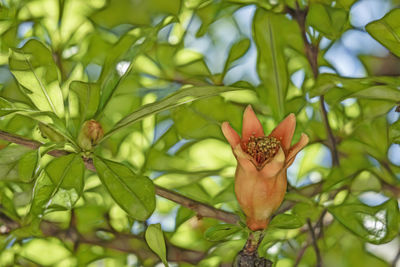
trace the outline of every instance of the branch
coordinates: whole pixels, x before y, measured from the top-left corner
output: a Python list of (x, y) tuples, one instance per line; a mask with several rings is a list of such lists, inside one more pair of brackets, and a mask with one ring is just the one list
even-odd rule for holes
[[(156, 194), (160, 196), (168, 199), (181, 205), (191, 209), (195, 211), (199, 217), (208, 217), (217, 219), (231, 224), (235, 224), (239, 222), (239, 217), (232, 213), (218, 209), (206, 204), (193, 200), (178, 193), (155, 185), (156, 190)], [(37, 149), (43, 144), (40, 142), (34, 140), (30, 140), (20, 136), (5, 132), (0, 130), (0, 139), (10, 142), (18, 144), (33, 149)], [(57, 158), (58, 157), (68, 154), (68, 151), (58, 150), (53, 150), (47, 153)], [(84, 158), (85, 167), (89, 170), (96, 172), (92, 159)]]
[(317, 260), (317, 264), (316, 265), (317, 267), (321, 267), (322, 265), (322, 261), (320, 251), (318, 247), (317, 240), (317, 238), (315, 234), (314, 229), (312, 226), (310, 219), (308, 217), (307, 222), (307, 224), (310, 232), (311, 234), (312, 239), (312, 243), (314, 248)]
[[(313, 244), (315, 249), (315, 245), (317, 245), (317, 240), (321, 238), (323, 236), (324, 218), (327, 212), (326, 208), (321, 214), (320, 218), (319, 219), (314, 228), (313, 229), (309, 219), (307, 219), (307, 227), (309, 231), (310, 231), (312, 236), (312, 240), (307, 241), (307, 242), (300, 250), (296, 258), (295, 262), (294, 267), (296, 267), (299, 265), (302, 258), (303, 257), (306, 250), (311, 244)], [(319, 246), (316, 246), (317, 264), (318, 267), (322, 266), (322, 261), (318, 247)], [(315, 234), (315, 230), (319, 227), (319, 231), (317, 237)], [(328, 224), (332, 223), (333, 219), (328, 223)]]
[(250, 233), (246, 243), (243, 248), (238, 254), (235, 259), (234, 266), (242, 267), (259, 266), (268, 267), (272, 267), (273, 263), (269, 260), (258, 256), (258, 248), (263, 239), (264, 235), (263, 231), (256, 231)]
[(156, 194), (177, 203), (181, 204), (181, 205), (193, 210), (201, 217), (208, 217), (217, 219), (231, 224), (235, 224), (239, 222), (239, 217), (232, 213), (217, 209), (211, 206), (191, 199), (179, 194), (175, 192), (161, 187), (156, 185)]
[[(296, 20), (300, 28), (302, 37), (304, 43), (306, 56), (309, 63), (310, 64), (314, 79), (316, 80), (319, 74), (318, 62), (319, 44), (319, 40), (315, 46), (313, 43), (308, 40), (306, 30), (306, 18), (308, 10), (309, 9), (301, 10), (300, 9), (297, 2), (296, 3), (297, 6), (295, 10), (293, 9), (287, 8), (288, 13)], [(335, 137), (333, 133), (332, 129), (329, 123), (327, 112), (325, 104), (324, 95), (320, 95), (320, 104), (323, 122), (328, 136), (332, 158), (332, 166), (339, 166), (339, 157), (337, 149)]]
[[(90, 234), (85, 236), (78, 232), (73, 217), (73, 209), (71, 212), (71, 221), (68, 229), (63, 229), (55, 223), (43, 220), (40, 225), (40, 228), (44, 237), (56, 237), (64, 242), (71, 241), (74, 245), (75, 249), (81, 243), (95, 245), (107, 248), (137, 255), (141, 260), (153, 260), (154, 264), (161, 261), (160, 260), (157, 255), (151, 251), (143, 237), (131, 234), (120, 233), (116, 231), (108, 229), (95, 229), (93, 232), (101, 230), (112, 233), (114, 237), (112, 240), (105, 240)], [(195, 265), (205, 257), (205, 253), (200, 251), (190, 250), (177, 247), (167, 242), (167, 255), (168, 261), (179, 262), (186, 262)], [(6, 216), (6, 215), (0, 212), (0, 223), (2, 224), (0, 228), (0, 234), (6, 234), (20, 227), (20, 225)]]

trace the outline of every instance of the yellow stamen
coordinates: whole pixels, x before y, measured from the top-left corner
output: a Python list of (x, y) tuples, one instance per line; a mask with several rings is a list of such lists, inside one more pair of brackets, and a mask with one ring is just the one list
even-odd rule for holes
[(276, 139), (277, 138), (264, 136), (260, 137), (251, 136), (247, 144), (246, 152), (253, 157), (255, 161), (259, 164), (261, 164), (273, 158), (278, 151), (280, 146), (280, 142)]

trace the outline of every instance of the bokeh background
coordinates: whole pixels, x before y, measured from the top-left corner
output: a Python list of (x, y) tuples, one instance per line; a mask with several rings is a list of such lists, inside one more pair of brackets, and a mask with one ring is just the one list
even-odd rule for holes
[[(276, 266), (315, 266), (317, 261), (305, 222), (308, 217), (315, 223), (322, 221), (321, 238), (318, 242), (325, 266), (400, 266), (400, 249), (398, 207), (400, 172), (400, 114), (396, 109), (400, 103), (399, 90), (400, 61), (398, 49), (391, 52), (366, 30), (366, 25), (399, 8), (400, 2), (395, 0), (288, 1), (280, 0), (189, 0), (185, 1), (139, 0), (107, 1), (54, 0), (14, 1), (2, 0), (0, 12), (0, 97), (28, 106), (32, 105), (25, 87), (20, 84), (10, 71), (9, 58), (13, 49), (22, 48), (29, 41), (36, 40), (45, 45), (52, 57), (39, 56), (44, 70), (51, 65), (55, 70), (73, 126), (79, 113), (79, 97), (70, 91), (75, 81), (93, 83), (111, 97), (100, 103), (101, 109), (95, 116), (107, 132), (120, 120), (143, 105), (159, 101), (183, 87), (198, 86), (236, 86), (244, 89), (203, 99), (188, 98), (186, 104), (153, 114), (113, 135), (98, 147), (96, 153), (129, 166), (138, 174), (150, 177), (157, 185), (173, 190), (193, 199), (225, 210), (242, 214), (233, 193), (235, 160), (220, 130), (222, 121), (229, 121), (236, 130), (240, 131), (243, 109), (251, 103), (268, 134), (287, 113), (295, 112), (298, 123), (294, 139), (304, 132), (310, 136), (311, 142), (298, 156), (288, 171), (289, 191), (285, 202), (291, 207), (281, 219), (268, 232), (260, 248), (260, 254), (272, 260)], [(203, 234), (207, 229), (221, 223), (214, 219), (199, 218), (190, 210), (158, 196), (155, 213), (145, 222), (132, 219), (115, 203), (94, 173), (86, 171), (83, 195), (75, 199), (71, 196), (44, 210), (40, 220), (56, 224), (68, 231), (73, 217), (81, 236), (96, 236), (97, 242), (72, 244), (70, 240), (33, 233), (1, 235), (0, 266), (152, 266), (158, 263), (134, 252), (143, 243), (133, 244), (131, 250), (119, 251), (108, 244), (122, 235), (143, 237), (147, 225), (160, 223), (169, 245), (201, 252), (202, 259), (195, 263), (171, 262), (171, 266), (229, 266), (246, 241), (245, 232), (241, 231), (220, 240), (212, 240)], [(34, 181), (23, 183), (0, 178), (0, 186), (3, 190), (2, 207), (9, 199), (18, 218), (27, 216), (34, 193)], [(47, 142), (40, 132), (36, 120), (17, 114), (0, 118), (0, 129), (32, 139)], [(298, 24), (285, 8), (308, 10), (315, 7), (305, 24), (309, 43), (318, 44), (319, 78), (313, 77)], [(320, 105), (320, 95), (325, 95), (329, 123), (334, 134), (340, 159), (340, 165), (335, 167)], [(393, 94), (365, 92), (376, 85), (398, 92)], [(400, 48), (400, 21), (393, 20), (392, 31)], [(317, 194), (308, 195), (306, 189), (320, 184), (324, 186)], [(272, 64), (274, 54), (279, 55), (278, 66)], [(77, 136), (78, 127), (70, 127), (72, 135)], [(50, 161), (52, 157), (44, 155), (43, 163)], [(314, 10), (324, 7), (327, 14)]]

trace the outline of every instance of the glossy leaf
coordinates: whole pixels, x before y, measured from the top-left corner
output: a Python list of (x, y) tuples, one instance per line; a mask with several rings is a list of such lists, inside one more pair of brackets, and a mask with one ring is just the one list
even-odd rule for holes
[(7, 181), (13, 181), (28, 182), (32, 180), (34, 176), (34, 172), (37, 166), (38, 160), (38, 155), (37, 151), (23, 146), (10, 145), (5, 148), (0, 150), (0, 180)]
[(134, 174), (129, 168), (122, 164), (97, 157), (95, 157), (94, 164), (102, 183), (119, 206), (135, 219), (141, 220), (145, 220), (153, 213), (155, 206), (155, 190), (153, 182), (148, 178)]
[(59, 84), (57, 67), (53, 60), (51, 52), (43, 44), (36, 40), (29, 40), (22, 48), (11, 50), (9, 61), (10, 70), (13, 74), (21, 86), (23, 86), (26, 91), (26, 95), (30, 98), (37, 108), (43, 111), (49, 111), (54, 112), (58, 117), (63, 117), (64, 113), (64, 109), (63, 96)]
[(226, 224), (218, 224), (209, 228), (205, 231), (204, 235), (207, 240), (214, 241), (219, 241), (223, 240), (236, 233), (243, 229), (242, 228), (236, 225)]
[(181, 105), (200, 99), (212, 96), (214, 96), (227, 91), (243, 90), (243, 88), (228, 87), (210, 86), (206, 86), (204, 87), (194, 87), (186, 88), (182, 89), (171, 95), (157, 102), (145, 105), (140, 108), (119, 121), (110, 131), (105, 134), (103, 140), (118, 131), (129, 126), (134, 123), (141, 120), (146, 117), (150, 115), (156, 114), (160, 112), (165, 110), (174, 108)]
[(291, 214), (277, 214), (271, 221), (269, 227), (274, 227), (282, 229), (293, 229), (301, 227), (304, 225), (304, 221), (301, 220), (298, 216)]
[(235, 61), (241, 57), (247, 52), (249, 48), (251, 43), (249, 39), (243, 39), (234, 44), (232, 46), (227, 59), (225, 63), (224, 72), (225, 73), (232, 64)]
[(151, 224), (153, 225), (149, 225), (146, 231), (145, 236), (146, 241), (149, 246), (161, 259), (165, 266), (169, 266), (167, 261), (166, 254), (166, 249), (165, 242), (162, 230), (161, 229), (161, 225), (159, 224)]
[(74, 189), (78, 195), (82, 194), (84, 182), (83, 178), (84, 174), (85, 167), (82, 159), (80, 155), (76, 154), (71, 154), (59, 157), (52, 160), (46, 167), (46, 171), (49, 177), (53, 183), (57, 188), (62, 188), (67, 190)]
[(13, 108), (13, 104), (7, 100), (3, 98), (0, 97), (0, 117), (1, 117), (14, 112), (17, 111)]
[(100, 90), (97, 84), (86, 83), (78, 81), (73, 81), (70, 85), (70, 90), (76, 94), (76, 97), (79, 103), (78, 107), (80, 120), (81, 122), (92, 118), (96, 112), (99, 104), (100, 98)]
[(400, 58), (400, 46), (399, 48), (400, 40), (400, 21), (397, 19), (400, 15), (400, 9), (397, 8), (392, 10), (382, 18), (373, 22), (369, 23), (366, 27), (367, 32), (379, 42), (387, 48), (394, 54)]
[(391, 199), (378, 206), (369, 206), (362, 204), (344, 204), (339, 206), (327, 208), (337, 220), (353, 233), (367, 241), (376, 244), (380, 244), (388, 242), (397, 236), (400, 219), (397, 201)]
[[(285, 47), (291, 46), (298, 48), (299, 41), (298, 36), (299, 30), (297, 24), (290, 20), (284, 15), (277, 14), (259, 9), (256, 12), (253, 22), (253, 36), (258, 49), (257, 70), (258, 74), (263, 84), (258, 91), (261, 98), (269, 104), (272, 108), (274, 115), (277, 119), (282, 119), (285, 112), (285, 102), (288, 86), (288, 71), (284, 51)], [(281, 27), (285, 27), (287, 36), (281, 34)]]
[(309, 11), (307, 17), (307, 22), (308, 24), (322, 33), (327, 37), (331, 39), (335, 39), (339, 37), (341, 33), (345, 30), (345, 28), (348, 18), (348, 13), (344, 10), (340, 8), (335, 8), (325, 5), (317, 3), (313, 3), (309, 8)]

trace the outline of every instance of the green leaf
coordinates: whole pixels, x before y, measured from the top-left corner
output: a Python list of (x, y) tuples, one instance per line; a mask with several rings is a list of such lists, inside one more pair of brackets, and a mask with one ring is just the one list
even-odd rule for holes
[(269, 225), (269, 227), (272, 227), (284, 229), (294, 229), (303, 226), (304, 222), (297, 216), (293, 214), (277, 214), (272, 220)]
[(38, 216), (52, 210), (60, 210), (71, 209), (75, 204), (82, 194), (84, 183), (84, 164), (80, 155), (76, 154), (70, 154), (68, 155), (53, 159), (39, 175), (35, 183), (32, 202), (29, 214), (31, 215), (30, 220), (40, 218)]
[(7, 115), (16, 111), (13, 104), (7, 100), (1, 97), (0, 98), (0, 117)]
[(351, 95), (350, 97), (364, 98), (378, 100), (384, 100), (392, 102), (400, 102), (400, 90), (396, 88), (392, 88), (388, 86), (374, 86), (357, 92)]
[[(297, 48), (301, 42), (299, 29), (296, 23), (290, 20), (283, 14), (277, 14), (258, 9), (253, 20), (253, 35), (257, 48), (258, 57), (257, 64), (257, 71), (263, 85), (257, 89), (263, 102), (267, 103), (271, 108), (276, 119), (282, 119), (285, 113), (284, 107), (288, 86), (288, 75), (287, 64), (284, 53), (284, 49), (289, 46)], [(285, 35), (280, 34), (283, 27), (285, 30)]]
[(357, 0), (339, 0), (336, 2), (346, 10), (349, 10), (351, 7), (356, 1)]
[(0, 150), (0, 180), (4, 180), (26, 182), (30, 182), (34, 176), (34, 172), (37, 166), (38, 160), (38, 155), (37, 151), (23, 146), (15, 145), (10, 145), (5, 148)]
[(56, 131), (54, 130), (50, 127), (43, 123), (39, 122), (38, 125), (40, 131), (42, 136), (45, 138), (47, 138), (52, 141), (54, 142), (58, 142), (59, 143), (65, 141), (65, 140), (64, 136), (60, 134)]
[(329, 212), (342, 224), (354, 234), (369, 242), (376, 244), (380, 244), (389, 242), (398, 235), (398, 231), (400, 219), (397, 201), (393, 199), (391, 199), (380, 205), (372, 207), (361, 204), (345, 204), (338, 206), (328, 208)]
[(119, 121), (109, 132), (107, 132), (102, 140), (104, 140), (109, 137), (116, 132), (131, 125), (132, 124), (150, 115), (156, 114), (162, 111), (174, 108), (181, 105), (200, 99), (212, 96), (214, 96), (227, 91), (243, 90), (243, 88), (230, 87), (212, 86), (205, 86), (201, 87), (196, 87), (184, 88), (157, 102), (145, 105), (140, 108)]
[(8, 197), (4, 189), (0, 193), (0, 212), (5, 214), (8, 217), (16, 221), (19, 221), (19, 216), (16, 210), (16, 208), (13, 201), (10, 197)]
[(45, 171), (42, 171), (36, 180), (33, 192), (33, 197), (27, 221), (31, 222), (36, 221), (41, 218), (44, 213), (56, 210), (63, 210), (71, 208), (75, 203), (78, 199), (78, 196), (72, 192), (57, 188), (53, 183)]
[(46, 171), (49, 177), (53, 183), (57, 188), (62, 188), (67, 190), (74, 189), (78, 195), (82, 194), (84, 183), (84, 179), (83, 181), (85, 167), (82, 159), (79, 154), (70, 154), (68, 155), (59, 157), (52, 160), (46, 167)]
[(237, 233), (238, 232), (243, 229), (239, 226), (230, 224), (218, 224), (207, 229), (204, 234), (205, 238), (210, 241), (220, 241), (225, 239), (233, 234)]
[(164, 264), (165, 266), (169, 266), (167, 261), (166, 254), (166, 247), (164, 238), (163, 233), (161, 229), (161, 225), (159, 224), (151, 224), (153, 225), (149, 225), (146, 231), (145, 236), (146, 241), (149, 246), (160, 258)]
[(391, 125), (390, 124), (389, 131), (389, 139), (390, 141), (395, 143), (400, 144), (400, 120), (397, 121)]
[[(75, 93), (78, 101), (78, 109), (79, 113), (78, 114), (80, 118), (80, 122), (82, 122), (92, 118), (96, 112), (99, 104), (100, 98), (100, 89), (98, 85), (93, 83), (87, 83), (79, 81), (73, 81), (70, 85), (70, 95), (72, 91)], [(70, 99), (71, 101), (71, 96)]]
[(249, 48), (251, 43), (249, 39), (245, 38), (247, 39), (243, 39), (237, 42), (232, 46), (227, 59), (225, 63), (224, 72), (224, 73), (231, 67), (232, 63), (241, 57), (247, 52)]
[(400, 20), (398, 19), (400, 15), (400, 9), (398, 8), (392, 10), (379, 20), (374, 21), (366, 25), (366, 29), (369, 34), (379, 42), (387, 48), (394, 54), (400, 58)]
[(223, 121), (229, 121), (231, 125), (237, 129), (240, 129), (241, 125), (241, 119), (243, 111), (241, 107), (225, 101), (222, 97), (217, 96), (196, 101), (190, 105), (186, 105), (175, 108), (172, 112), (172, 118), (174, 121), (174, 125), (182, 137), (188, 139), (200, 139), (209, 137), (223, 139), (224, 138), (220, 129), (220, 123)]
[(39, 41), (32, 39), (27, 42), (22, 48), (10, 50), (9, 65), (10, 70), (13, 74), (19, 83), (25, 90), (25, 94), (30, 98), (37, 108), (43, 111), (50, 111), (54, 113), (59, 117), (63, 117), (64, 111), (63, 96), (60, 87), (58, 77), (58, 71), (56, 65), (53, 60), (51, 52)]
[(45, 111), (32, 110), (24, 104), (16, 102), (12, 103), (5, 99), (0, 97), (0, 117), (8, 115), (8, 114), (15, 113), (31, 119), (39, 123), (39, 127), (44, 137), (49, 138), (54, 141), (60, 142), (66, 139), (73, 143), (75, 143), (71, 136), (69, 132), (68, 132), (62, 119), (61, 119), (51, 112)]
[(31, 181), (35, 174), (35, 170), (37, 166), (38, 160), (38, 151), (34, 150), (29, 152), (22, 156), (18, 162), (18, 169), (19, 177), (22, 181), (27, 182)]
[(310, 91), (310, 97), (314, 97), (320, 95), (325, 95), (325, 99), (331, 106), (347, 98), (354, 98), (354, 97), (366, 99), (383, 100), (392, 102), (399, 101), (400, 91), (396, 88), (400, 87), (400, 83), (398, 79), (391, 77), (378, 77), (356, 78), (346, 78), (331, 74), (320, 74), (315, 85)]
[(153, 182), (148, 178), (134, 174), (129, 168), (122, 164), (97, 157), (94, 157), (94, 164), (102, 182), (112, 197), (121, 208), (126, 211), (129, 215), (138, 220), (146, 220), (151, 215), (155, 208), (155, 190)]
[(111, 28), (120, 24), (147, 25), (152, 22), (152, 16), (160, 15), (160, 13), (167, 14), (177, 15), (180, 9), (181, 4), (181, 0), (172, 0), (167, 2), (160, 0), (151, 0), (134, 2), (127, 0), (112, 0), (107, 2), (107, 6), (91, 16), (94, 21), (104, 26)]
[(307, 13), (307, 23), (311, 26), (316, 29), (330, 39), (335, 39), (339, 38), (341, 34), (345, 29), (348, 19), (348, 13), (344, 9), (331, 7), (329, 6), (317, 3), (310, 4), (308, 15)]
[(33, 194), (32, 204), (30, 210), (30, 219), (37, 219), (39, 215), (41, 215), (52, 210), (59, 210), (72, 209), (82, 194), (84, 183), (84, 171), (85, 167), (81, 156), (77, 154), (70, 154), (68, 155), (53, 159), (39, 175), (35, 183)]
[(189, 219), (193, 217), (195, 214), (196, 213), (192, 210), (183, 206), (180, 206), (177, 213), (175, 220), (175, 229), (178, 229), (180, 225), (181, 225)]
[[(136, 57), (142, 53), (145, 48), (148, 41), (153, 32), (150, 32), (143, 36), (136, 33), (134, 34), (132, 31), (125, 34), (115, 43), (110, 52), (107, 56), (98, 82), (101, 88), (101, 95), (98, 112), (103, 111), (106, 107), (108, 103), (116, 92), (122, 81), (128, 77), (131, 71), (132, 67), (132, 62)], [(116, 67), (120, 61), (126, 61), (129, 65), (124, 74), (121, 76)], [(142, 43), (137, 41), (141, 38), (145, 38), (145, 41)]]

